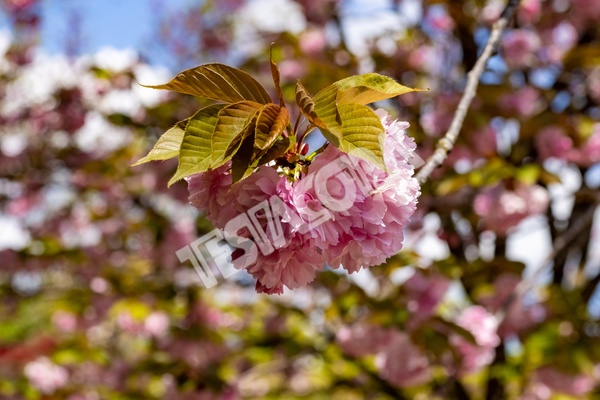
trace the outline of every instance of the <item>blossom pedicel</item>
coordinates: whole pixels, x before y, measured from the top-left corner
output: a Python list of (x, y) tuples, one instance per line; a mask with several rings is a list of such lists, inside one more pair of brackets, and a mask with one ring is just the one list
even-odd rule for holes
[[(134, 165), (179, 156), (178, 169), (170, 184), (182, 178), (187, 179), (191, 204), (200, 210), (223, 233), (215, 235), (231, 244), (227, 258), (237, 270), (244, 268), (257, 279), (256, 290), (260, 292), (281, 294), (284, 286), (292, 289), (310, 283), (326, 263), (335, 268), (341, 266), (351, 272), (382, 263), (402, 248), (402, 231), (416, 207), (419, 189), (410, 160), (414, 157), (415, 143), (406, 133), (409, 123), (394, 121), (382, 110), (375, 112), (367, 104), (416, 90), (400, 85), (391, 78), (376, 74), (353, 76), (336, 82), (311, 97), (299, 82), (296, 87), (296, 101), (300, 112), (295, 123), (291, 123), (279, 83), (279, 69), (271, 60), (271, 70), (280, 101), (274, 104), (264, 88), (246, 73), (222, 64), (208, 64), (182, 72), (169, 83), (151, 88), (172, 90), (224, 102), (203, 108), (191, 117), (177, 124), (162, 136), (148, 155)], [(303, 139), (315, 127), (329, 140), (322, 148), (307, 156)], [(300, 121), (302, 116), (309, 120), (306, 127)]]

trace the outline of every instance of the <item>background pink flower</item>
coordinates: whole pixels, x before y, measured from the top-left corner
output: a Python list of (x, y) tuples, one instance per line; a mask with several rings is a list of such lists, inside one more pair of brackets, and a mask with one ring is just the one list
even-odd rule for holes
[(375, 365), (378, 370), (381, 377), (393, 385), (401, 387), (410, 387), (419, 385), (428, 382), (432, 377), (428, 359), (419, 348), (412, 343), (408, 334), (398, 331), (392, 331), (392, 336), (386, 346), (377, 356), (375, 361)]
[(514, 191), (505, 190), (502, 183), (492, 188), (488, 189), (477, 195), (474, 201), (474, 210), (481, 217), (481, 221), (486, 229), (489, 229), (500, 235), (506, 235), (510, 229), (514, 227), (525, 218), (531, 215), (544, 213), (547, 208), (549, 203), (549, 196), (547, 190), (537, 185), (530, 186), (522, 184), (518, 184)]
[(65, 368), (54, 363), (46, 357), (41, 357), (33, 361), (24, 366), (24, 373), (33, 387), (45, 394), (51, 394), (53, 393), (67, 384), (69, 375)]

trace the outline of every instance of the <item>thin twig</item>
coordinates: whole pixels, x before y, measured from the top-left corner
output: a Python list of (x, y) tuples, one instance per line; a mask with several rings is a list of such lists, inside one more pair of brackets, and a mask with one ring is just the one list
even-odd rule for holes
[(458, 105), (451, 124), (445, 136), (439, 140), (436, 150), (429, 158), (426, 163), (419, 171), (416, 176), (420, 184), (425, 183), (433, 171), (444, 162), (455, 143), (462, 127), (465, 118), (472, 101), (475, 96), (481, 75), (484, 71), (488, 61), (495, 50), (500, 40), (501, 34), (508, 24), (521, 0), (509, 0), (503, 12), (500, 17), (494, 24), (485, 48), (477, 60), (473, 68), (468, 74), (466, 87), (462, 97)]

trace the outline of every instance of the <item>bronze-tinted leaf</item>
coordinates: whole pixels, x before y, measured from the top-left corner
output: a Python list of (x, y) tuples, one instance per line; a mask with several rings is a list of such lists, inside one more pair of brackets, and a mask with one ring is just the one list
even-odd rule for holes
[(265, 89), (253, 78), (248, 74), (235, 68), (226, 65), (215, 63), (200, 66), (181, 72), (167, 84), (152, 86), (141, 85), (149, 88), (169, 90), (182, 93), (229, 103), (234, 103), (247, 100), (263, 104), (271, 103), (271, 99)]
[(246, 178), (254, 171), (255, 167), (251, 167), (251, 162), (254, 152), (254, 145), (257, 117), (255, 116), (245, 129), (241, 137), (243, 138), (238, 149), (232, 158), (232, 183), (236, 183)]
[[(245, 101), (226, 106), (219, 114), (219, 119), (211, 139), (212, 145), (212, 157), (211, 168), (216, 168), (225, 163), (235, 152), (239, 146), (235, 147), (235, 139), (243, 132), (257, 112), (264, 106), (255, 102)], [(232, 150), (232, 143), (234, 147)]]
[(256, 136), (254, 144), (255, 148), (261, 156), (275, 141), (284, 131), (289, 122), (289, 115), (285, 107), (281, 108), (273, 103), (262, 108), (257, 121), (256, 132)]
[(285, 102), (282, 90), (280, 86), (280, 72), (276, 64), (273, 60), (272, 54), (272, 50), (274, 43), (272, 43), (270, 49), (270, 64), (273, 81), (279, 96), (280, 102), (280, 107), (285, 107)]
[(324, 128), (324, 124), (318, 116), (315, 110), (315, 104), (313, 99), (298, 80), (296, 87), (296, 102), (298, 106), (302, 112), (309, 120), (313, 125)]

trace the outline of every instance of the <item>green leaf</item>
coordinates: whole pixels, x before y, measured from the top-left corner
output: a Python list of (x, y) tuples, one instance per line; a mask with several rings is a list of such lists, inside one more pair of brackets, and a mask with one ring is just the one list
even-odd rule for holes
[(234, 103), (247, 100), (263, 104), (271, 103), (271, 99), (265, 89), (253, 78), (248, 74), (235, 68), (226, 65), (215, 63), (200, 66), (181, 72), (173, 79), (169, 83), (155, 86), (149, 85), (141, 85), (150, 88), (168, 90), (229, 103)]
[(323, 127), (324, 123), (320, 119), (317, 114), (315, 110), (315, 102), (302, 85), (298, 80), (296, 87), (296, 102), (298, 106), (301, 111), (309, 120), (312, 124), (319, 127)]
[(369, 107), (358, 104), (343, 104), (336, 106), (336, 99), (338, 95), (338, 90), (336, 86), (332, 85), (318, 93), (315, 97), (315, 111), (325, 125), (321, 128), (322, 133), (329, 142), (348, 154), (362, 158), (372, 162), (381, 169), (385, 170), (383, 158), (383, 144), (385, 137), (385, 131), (378, 116)]
[(200, 172), (206, 171), (210, 165), (212, 151), (211, 140), (215, 128), (219, 120), (219, 113), (226, 106), (222, 104), (216, 104), (202, 109), (189, 119), (181, 145), (179, 157), (179, 162), (177, 170), (175, 174), (168, 183), (169, 186), (175, 182), (187, 176)]
[(132, 167), (152, 161), (157, 160), (166, 160), (178, 155), (184, 135), (186, 125), (189, 119), (177, 123), (163, 134), (158, 140), (151, 151), (144, 157), (131, 165)]
[(352, 76), (336, 82), (332, 85), (338, 89), (337, 98), (337, 105), (353, 103), (364, 105), (374, 102), (390, 98), (406, 93), (414, 91), (422, 91), (419, 89), (413, 89), (402, 85), (398, 83), (392, 78), (374, 73)]
[(219, 167), (235, 154), (241, 144), (241, 137), (236, 143), (236, 139), (243, 133), (251, 120), (263, 106), (254, 102), (244, 101), (229, 105), (218, 104), (207, 107), (199, 111), (189, 120), (181, 146), (178, 169), (173, 178), (169, 181), (169, 185), (187, 176)]
[(216, 168), (224, 164), (238, 149), (243, 135), (252, 118), (264, 107), (257, 103), (246, 101), (233, 104), (226, 107), (219, 113), (219, 120), (212, 136), (212, 155), (210, 168)]
[(281, 107), (285, 107), (285, 102), (282, 90), (280, 86), (280, 72), (276, 64), (273, 60), (272, 54), (272, 50), (274, 43), (272, 43), (270, 47), (270, 62), (271, 72), (276, 89), (277, 90), (280, 101), (280, 105)]
[(327, 130), (339, 137), (341, 134), (341, 120), (336, 101), (338, 91), (335, 86), (332, 85), (318, 92), (314, 99), (314, 108), (320, 122), (319, 124), (313, 122), (316, 126)]
[(383, 152), (385, 136), (385, 131), (379, 118), (372, 109), (366, 106), (357, 104), (342, 104), (338, 106), (340, 118), (342, 123), (342, 134), (337, 145), (339, 149), (351, 155), (365, 159), (372, 162), (382, 170), (386, 170), (383, 157)]

